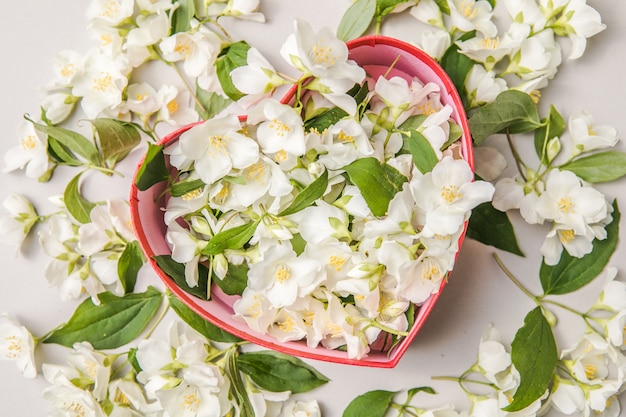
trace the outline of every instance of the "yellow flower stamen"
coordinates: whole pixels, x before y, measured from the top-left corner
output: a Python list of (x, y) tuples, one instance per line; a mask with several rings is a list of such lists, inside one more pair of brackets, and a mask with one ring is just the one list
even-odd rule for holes
[(499, 47), (500, 43), (500, 38), (498, 37), (494, 37), (496, 38), (483, 38), (480, 43), (482, 48), (485, 49), (489, 49), (493, 50)]
[(119, 6), (116, 0), (109, 0), (105, 3), (104, 8), (104, 10), (100, 13), (100, 17), (104, 17), (111, 18), (116, 16), (119, 12)]
[(280, 331), (285, 332), (290, 332), (292, 331), (295, 324), (295, 322), (292, 318), (288, 316), (285, 320), (276, 323)]
[(265, 167), (262, 162), (258, 162), (245, 169), (244, 175), (247, 181), (256, 181), (260, 185), (264, 185), (265, 173)]
[(288, 267), (285, 265), (280, 265), (275, 274), (275, 278), (279, 283), (283, 283), (291, 277), (290, 271)]
[(346, 262), (346, 259), (341, 256), (332, 255), (329, 259), (329, 265), (334, 268), (337, 272), (341, 271)]
[(479, 11), (475, 4), (475, 1), (471, 0), (464, 0), (461, 4), (459, 8), (459, 10), (464, 17), (468, 19), (472, 19), (477, 16)]
[(569, 214), (570, 213), (574, 213), (574, 209), (575, 207), (573, 202), (572, 201), (571, 197), (567, 196), (569, 197), (564, 197), (559, 200), (558, 203), (558, 207), (559, 211)]
[(420, 113), (428, 116), (437, 112), (440, 110), (440, 107), (435, 108), (432, 103), (432, 102), (429, 101), (424, 104), (416, 106), (417, 111)]
[(99, 77), (98, 77), (93, 80), (92, 89), (101, 92), (105, 92), (113, 87), (114, 87), (113, 78), (109, 73), (101, 72)]
[(441, 197), (446, 203), (451, 204), (463, 197), (459, 187), (455, 185), (448, 185), (441, 187)]
[(538, 90), (532, 90), (529, 94), (534, 104), (538, 104), (540, 100), (541, 96), (541, 92)]
[(287, 161), (288, 156), (287, 152), (284, 150), (279, 150), (274, 156), (274, 160), (277, 162), (284, 162), (286, 159)]
[(313, 57), (316, 63), (331, 66), (335, 64), (337, 57), (332, 54), (332, 47), (326, 47), (320, 46), (317, 42), (313, 47)]
[(23, 349), (19, 339), (16, 335), (12, 335), (5, 337), (5, 341), (9, 343), (5, 355), (6, 359), (15, 359), (19, 358), (22, 354)]
[(189, 201), (198, 197), (201, 195), (201, 189), (199, 188), (194, 190), (193, 190), (186, 193), (181, 196), (183, 197), (181, 197), (183, 201)]
[(559, 236), (560, 241), (565, 244), (565, 243), (569, 243), (575, 239), (576, 235), (574, 231), (572, 229), (560, 231)]
[(587, 378), (587, 379), (591, 380), (595, 378), (597, 370), (597, 369), (594, 365), (590, 364), (588, 364), (584, 366), (584, 371)]
[(181, 403), (180, 402), (180, 407), (181, 409), (190, 411), (196, 413), (201, 403), (201, 399), (197, 396), (195, 392), (190, 394), (184, 396)]
[(20, 145), (22, 149), (29, 151), (34, 149), (37, 147), (37, 143), (34, 136), (30, 135), (20, 140)]
[(337, 137), (337, 139), (343, 142), (355, 143), (354, 142), (354, 137), (345, 133), (344, 131), (340, 131)]
[(274, 119), (270, 122), (269, 127), (275, 131), (277, 136), (282, 138), (283, 137), (291, 131), (291, 129), (288, 125), (281, 121), (276, 119)]
[(210, 146), (209, 147), (208, 154), (213, 158), (219, 155), (222, 155), (227, 153), (226, 147), (230, 140), (230, 137), (222, 135), (213, 135), (209, 137)]

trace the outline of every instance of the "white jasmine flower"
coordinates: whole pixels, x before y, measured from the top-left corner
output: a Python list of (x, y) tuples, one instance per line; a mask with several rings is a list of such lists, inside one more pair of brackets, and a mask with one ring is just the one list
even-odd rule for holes
[(360, 158), (373, 155), (374, 150), (363, 127), (355, 119), (347, 118), (339, 121), (331, 126), (328, 130), (327, 134), (322, 135), (323, 144), (322, 149), (324, 153), (320, 154), (319, 161), (329, 169), (334, 170), (341, 169)]
[(546, 24), (546, 17), (539, 6), (536, 0), (503, 0), (505, 6), (509, 15), (513, 21), (513, 22), (526, 24), (532, 26), (532, 32), (535, 33), (544, 28)]
[(569, 171), (562, 171), (555, 169), (550, 171), (545, 184), (546, 188), (537, 201), (537, 211), (543, 218), (552, 220), (573, 230), (575, 234), (584, 235), (587, 231), (587, 225), (599, 222), (606, 217), (608, 213), (607, 202), (603, 195), (592, 187), (584, 186), (576, 175)]
[(159, 119), (171, 125), (178, 126), (182, 126), (196, 122), (199, 118), (197, 113), (190, 104), (190, 93), (185, 90), (179, 90), (176, 86), (164, 84), (157, 93), (157, 100), (160, 105), (159, 114)]
[(334, 241), (331, 240), (322, 242), (318, 244), (308, 242), (304, 252), (309, 258), (318, 260), (325, 270), (326, 276), (325, 286), (334, 291), (341, 291), (341, 289), (336, 288), (335, 285), (341, 285), (340, 282), (347, 278), (349, 270), (354, 266), (355, 255), (347, 243)]
[(529, 25), (513, 23), (507, 32), (501, 39), (499, 36), (493, 37), (474, 37), (464, 41), (457, 42), (460, 52), (466, 55), (475, 61), (482, 63), (488, 71), (493, 70), (494, 66), (506, 56), (518, 50), (523, 40), (528, 37), (530, 29)]
[(126, 37), (126, 42), (124, 46), (128, 51), (131, 56), (137, 48), (144, 48), (155, 44), (167, 36), (170, 28), (169, 19), (167, 13), (160, 11), (156, 13), (147, 15), (139, 15), (136, 20), (137, 27), (129, 31)]
[(90, 214), (91, 222), (81, 225), (78, 230), (78, 249), (82, 255), (89, 256), (106, 249), (119, 245), (124, 245), (129, 241), (135, 240), (133, 231), (130, 226), (130, 209), (127, 203), (121, 200), (109, 200), (106, 205), (98, 205), (92, 209)]
[(149, 84), (145, 82), (140, 83), (134, 83), (129, 85), (127, 89), (127, 97), (126, 102), (129, 110), (137, 114), (142, 119), (146, 119), (159, 110), (161, 106), (156, 90)]
[(243, 319), (252, 330), (262, 333), (266, 333), (269, 326), (273, 323), (275, 318), (278, 313), (277, 309), (273, 308), (270, 302), (263, 292), (256, 291), (247, 286), (244, 290), (241, 298), (235, 301), (233, 305), (233, 309), (236, 318)]
[(274, 99), (265, 99), (249, 111), (248, 122), (253, 125), (258, 125), (256, 135), (262, 150), (267, 154), (271, 154), (283, 151), (294, 156), (302, 156), (306, 151), (303, 121), (297, 111), (291, 106), (281, 103)]
[(221, 117), (214, 118), (193, 127), (181, 135), (179, 140), (182, 153), (188, 158), (194, 160), (194, 167), (200, 178), (207, 184), (211, 184), (227, 175), (233, 168), (244, 169), (255, 163), (258, 159), (258, 145), (250, 138), (238, 132), (242, 128), (237, 116), (229, 115)]
[(291, 400), (283, 406), (282, 417), (321, 417), (321, 411), (318, 404), (315, 400), (304, 401), (298, 400)]
[(320, 283), (327, 278), (321, 264), (317, 261), (304, 256), (299, 256), (287, 245), (274, 245), (265, 252), (261, 261), (251, 265), (248, 275), (248, 286), (251, 290), (260, 291), (265, 291), (265, 295), (273, 307), (279, 308), (292, 305), (298, 297), (303, 297), (315, 290)]
[(356, 114), (356, 103), (353, 98), (345, 94), (354, 84), (363, 82), (366, 71), (348, 58), (348, 50), (346, 44), (337, 38), (332, 30), (328, 28), (324, 28), (315, 34), (312, 28), (306, 21), (295, 19), (295, 33), (289, 36), (281, 48), (281, 56), (288, 62), (304, 73), (303, 76), (312, 76), (317, 79), (305, 86), (311, 90), (317, 90), (326, 98), (350, 114)]
[(11, 148), (5, 153), (4, 158), (5, 167), (2, 172), (9, 172), (18, 169), (25, 169), (26, 176), (32, 178), (38, 178), (45, 174), (49, 166), (49, 160), (47, 152), (47, 136), (37, 131), (32, 123), (24, 120), (20, 125), (17, 133), (19, 142), (18, 146)]
[(568, 35), (572, 42), (572, 46), (570, 54), (568, 58), (572, 60), (581, 57), (586, 47), (586, 42), (587, 38), (591, 37), (604, 30), (607, 26), (601, 22), (601, 16), (595, 9), (588, 5), (586, 0), (570, 0), (562, 11), (560, 16), (554, 24), (555, 31), (559, 35)]
[(122, 101), (122, 94), (127, 85), (128, 81), (127, 74), (129, 69), (126, 61), (122, 58), (114, 59), (97, 50), (89, 54), (86, 59), (84, 72), (76, 77), (72, 91), (72, 95), (82, 97), (81, 103), (81, 107), (88, 118), (93, 119), (97, 118), (100, 114), (106, 110), (110, 110), (120, 105)]
[(247, 107), (270, 95), (277, 87), (286, 83), (284, 79), (278, 75), (272, 64), (255, 48), (251, 47), (247, 53), (247, 65), (235, 68), (230, 74), (234, 86), (241, 92), (249, 96), (241, 99), (240, 103)]
[(34, 356), (35, 342), (30, 332), (13, 318), (6, 313), (0, 314), (0, 359), (15, 361), (16, 365), (22, 374), (27, 378), (36, 378), (37, 372)]
[(566, 379), (557, 377), (557, 381), (550, 397), (551, 404), (556, 410), (566, 415), (570, 415), (578, 411), (585, 409), (585, 396), (581, 386), (573, 381)]
[(425, 212), (426, 220), (422, 233), (427, 236), (431, 236), (435, 234), (444, 235), (454, 234), (461, 226), (470, 210), (482, 202), (490, 201), (495, 188), (489, 183), (481, 181), (473, 182), (473, 174), (466, 161), (462, 160), (455, 160), (447, 156), (434, 167), (432, 171), (421, 177), (414, 177), (410, 182), (412, 193), (418, 207)]
[(87, 342), (75, 344), (68, 358), (69, 364), (77, 371), (81, 378), (88, 379), (93, 385), (92, 394), (97, 401), (102, 401), (106, 398), (109, 380), (111, 376), (111, 366), (107, 355), (94, 350), (92, 346)]
[[(87, 417), (106, 417), (106, 414), (101, 407), (90, 391), (82, 389), (73, 384), (70, 378), (66, 375), (67, 371), (60, 367), (43, 364), (43, 373), (47, 381), (53, 385), (47, 388), (43, 392), (43, 398), (52, 402), (53, 415), (64, 416), (68, 416), (81, 415)], [(77, 378), (78, 373), (70, 368), (69, 372), (74, 371)]]
[(177, 262), (185, 265), (185, 276), (187, 284), (191, 287), (198, 286), (198, 265), (202, 251), (208, 243), (206, 240), (200, 239), (188, 230), (184, 228), (174, 221), (170, 223), (166, 233), (166, 239), (172, 248), (172, 259)]
[[(411, 8), (410, 15), (422, 22), (423, 22), (441, 29), (447, 33), (446, 27), (445, 27), (442, 14), (440, 8), (434, 0), (420, 0), (415, 6)], [(449, 39), (449, 33), (448, 36)]]
[[(433, 58), (436, 60), (440, 60), (451, 45), (451, 38), (449, 33), (445, 30), (433, 30), (435, 31), (426, 30), (422, 32), (420, 48)], [(419, 2), (417, 7), (426, 2), (422, 0)], [(414, 7), (411, 12), (413, 14)]]
[(161, 406), (158, 402), (148, 402), (143, 389), (140, 385), (133, 381), (124, 379), (115, 379), (109, 383), (109, 400), (114, 407), (109, 417), (135, 417), (141, 415), (146, 415), (151, 416), (163, 410)]
[(3, 205), (10, 215), (0, 215), (0, 243), (7, 244), (16, 247), (16, 251), (19, 251), (24, 240), (32, 228), (39, 220), (39, 216), (32, 204), (27, 198), (14, 192), (3, 201)]
[(581, 153), (615, 146), (619, 139), (617, 135), (617, 130), (611, 126), (601, 125), (595, 124), (593, 116), (589, 113), (585, 111), (581, 111), (571, 115), (568, 121), (568, 128), (571, 140), (574, 146), (573, 154), (575, 156)]
[(595, 237), (589, 228), (583, 233), (577, 233), (567, 225), (555, 224), (552, 229), (547, 235), (541, 247), (541, 252), (547, 265), (554, 265), (558, 263), (563, 249), (565, 248), (570, 255), (575, 257), (580, 258), (592, 251), (593, 247), (592, 242)]
[(265, 17), (262, 13), (258, 12), (260, 0), (230, 0), (227, 5), (226, 8), (222, 11), (222, 15), (231, 16), (241, 19), (254, 21), (259, 22), (265, 22)]
[(476, 107), (493, 102), (500, 93), (508, 89), (506, 81), (502, 78), (496, 77), (496, 74), (492, 71), (486, 71), (482, 65), (474, 65), (465, 80), (465, 86), (468, 92), (469, 101), (469, 107)]
[(554, 33), (550, 30), (544, 30), (535, 35), (523, 40), (519, 49), (510, 55), (510, 62), (505, 73), (514, 73), (525, 81), (532, 80), (545, 75), (550, 80), (556, 73), (558, 66), (561, 62), (561, 48), (554, 38)]
[(626, 310), (626, 283), (616, 280), (618, 269), (614, 267), (608, 267), (605, 272), (605, 282), (601, 293), (594, 307), (604, 309), (615, 312)]
[(388, 208), (388, 213), (384, 218), (371, 220), (366, 223), (364, 227), (364, 236), (373, 238), (384, 237), (403, 242), (410, 246), (416, 233), (414, 222), (414, 218), (415, 204), (409, 184), (405, 183), (402, 190), (397, 193), (390, 202)]
[(199, 76), (205, 72), (209, 66), (213, 64), (220, 50), (221, 45), (221, 41), (216, 33), (209, 31), (198, 31), (194, 32), (180, 32), (163, 39), (159, 45), (165, 60), (172, 62), (177, 62), (182, 61), (185, 73), (190, 77), (194, 78)]
[(70, 94), (62, 92), (50, 94), (43, 98), (41, 102), (41, 107), (45, 113), (45, 117), (51, 124), (55, 125), (61, 123), (70, 116), (78, 99)]
[(477, 366), (486, 379), (497, 386), (500, 390), (508, 390), (516, 388), (519, 381), (512, 373), (511, 367), (512, 363), (511, 356), (502, 343), (499, 332), (490, 324), (485, 330), (481, 339), (478, 350), (478, 359)]
[[(498, 150), (499, 149), (489, 146), (479, 146), (474, 148), (475, 172), (481, 178), (486, 181), (492, 181), (499, 177), (507, 166), (507, 162), (505, 158)], [(494, 201), (495, 199), (495, 192), (494, 194)]]
[(70, 88), (73, 86), (75, 78), (83, 72), (86, 57), (76, 51), (68, 50), (62, 50), (55, 55), (53, 63), (54, 80), (45, 87), (50, 90), (65, 88)]
[(96, 0), (91, 2), (87, 10), (87, 18), (90, 23), (98, 22), (99, 21), (110, 26), (116, 26), (122, 23), (126, 19), (132, 16), (134, 9), (134, 0)]
[(286, 308), (282, 308), (275, 317), (273, 323), (271, 323), (267, 330), (267, 334), (268, 334), (275, 338), (280, 342), (294, 341), (303, 339), (307, 335), (305, 322), (300, 316), (299, 314)]
[(492, 22), (493, 11), (489, 2), (485, 0), (449, 0), (451, 23), (453, 27), (465, 32), (476, 30), (489, 38), (494, 37), (497, 33), (497, 26)]
[(350, 233), (347, 227), (348, 221), (347, 214), (341, 209), (329, 204), (322, 200), (317, 200), (316, 206), (310, 206), (299, 212), (288, 217), (293, 218), (299, 225), (299, 230), (303, 238), (308, 242), (316, 244), (328, 239), (329, 238), (350, 240)]

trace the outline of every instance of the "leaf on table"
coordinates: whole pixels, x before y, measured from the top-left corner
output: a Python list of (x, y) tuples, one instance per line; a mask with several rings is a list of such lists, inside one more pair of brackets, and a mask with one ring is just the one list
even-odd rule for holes
[(49, 343), (54, 343), (69, 347), (75, 343), (88, 342), (96, 349), (114, 349), (122, 346), (136, 339), (144, 330), (154, 317), (159, 308), (162, 298), (162, 293), (153, 287), (149, 287), (145, 293), (133, 293), (120, 297), (109, 292), (105, 292), (98, 295), (100, 305), (95, 305), (91, 299), (87, 299), (80, 304), (68, 322), (51, 332), (44, 342)]
[(479, 205), (473, 209), (470, 217), (467, 232), (468, 237), (484, 244), (521, 256), (525, 256), (519, 247), (513, 226), (507, 214), (494, 208), (491, 202), (486, 202)]
[(511, 352), (512, 363), (520, 374), (520, 383), (513, 397), (513, 401), (507, 406), (502, 409), (509, 412), (522, 410), (544, 395), (553, 377), (558, 358), (558, 354), (552, 329), (543, 314), (540, 307), (536, 307), (525, 317), (523, 326), (518, 330), (512, 343)]
[(384, 417), (390, 407), (393, 397), (398, 393), (395, 391), (377, 390), (373, 390), (359, 396), (352, 400), (343, 413), (341, 417)]
[(293, 356), (274, 351), (260, 351), (240, 354), (237, 358), (237, 366), (240, 371), (248, 375), (257, 384), (262, 388), (272, 392), (277, 392), (290, 391), (294, 394), (307, 392), (328, 382), (330, 380), (314, 368), (300, 359)]

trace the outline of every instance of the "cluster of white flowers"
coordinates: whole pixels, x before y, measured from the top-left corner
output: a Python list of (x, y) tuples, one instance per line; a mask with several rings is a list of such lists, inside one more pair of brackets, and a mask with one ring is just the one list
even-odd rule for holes
[[(420, 304), (437, 291), (454, 264), (461, 232), (472, 208), (490, 199), (494, 188), (487, 182), (475, 181), (467, 161), (453, 158), (453, 147), (441, 152), (450, 135), (452, 107), (440, 103), (438, 85), (400, 77), (368, 79), (367, 108), (357, 115), (357, 102), (345, 91), (365, 79), (365, 71), (347, 58), (347, 47), (326, 30), (314, 34), (309, 25), (298, 20), (296, 30), (282, 49), (284, 56), (313, 80), (303, 85), (310, 92), (306, 102), (288, 106), (268, 97), (250, 107), (245, 124), (233, 115), (219, 116), (189, 129), (165, 149), (183, 182), (200, 179), (202, 185), (182, 196), (168, 199), (165, 218), (174, 261), (184, 263), (188, 285), (198, 285), (198, 262), (212, 261), (214, 272), (223, 279), (230, 263), (246, 263), (249, 268), (247, 287), (233, 309), (253, 330), (271, 335), (282, 341), (306, 339), (309, 346), (346, 347), (350, 358), (362, 358), (382, 329), (401, 335), (408, 330), (410, 318), (405, 315), (411, 303)], [(346, 166), (365, 157), (387, 165), (408, 179), (393, 197), (384, 216), (373, 214), (357, 185), (346, 179)], [(442, 159), (431, 171), (423, 174), (415, 167), (410, 153), (403, 153), (402, 124), (411, 117), (422, 120), (417, 127)], [(217, 233), (251, 223), (256, 228), (247, 247), (229, 248), (215, 257), (202, 253)], [(280, 214), (304, 188), (326, 174), (329, 181), (322, 196), (302, 210), (288, 215)], [(335, 104), (350, 112), (321, 131), (306, 128), (298, 107), (316, 115)], [(258, 54), (251, 65), (238, 68), (241, 73), (258, 73)], [(291, 242), (296, 234), (306, 242), (304, 249)]]
[[(600, 15), (583, 0), (537, 0), (508, 0), (503, 2), (510, 18), (508, 26), (503, 32), (494, 22), (494, 11), (489, 0), (448, 0), (449, 15), (442, 13), (439, 3), (434, 0), (421, 0), (409, 12), (417, 19), (430, 25), (434, 29), (424, 31), (420, 45), (433, 57), (440, 58), (451, 44), (456, 44), (461, 52), (476, 62), (465, 81), (469, 107), (475, 107), (493, 101), (500, 92), (510, 88), (530, 93), (542, 88), (554, 77), (562, 60), (562, 49), (556, 38), (567, 36), (571, 41), (569, 59), (579, 58), (585, 50), (586, 39), (604, 30)], [(468, 38), (463, 35), (476, 30), (476, 35)]]

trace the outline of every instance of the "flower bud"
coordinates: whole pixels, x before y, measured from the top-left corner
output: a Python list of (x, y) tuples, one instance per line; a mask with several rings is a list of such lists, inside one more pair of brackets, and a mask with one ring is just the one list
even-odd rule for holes
[(562, 148), (561, 142), (559, 138), (560, 137), (554, 137), (548, 141), (546, 149), (546, 155), (548, 162), (552, 162), (560, 152)]

